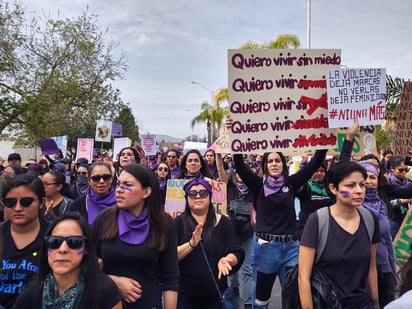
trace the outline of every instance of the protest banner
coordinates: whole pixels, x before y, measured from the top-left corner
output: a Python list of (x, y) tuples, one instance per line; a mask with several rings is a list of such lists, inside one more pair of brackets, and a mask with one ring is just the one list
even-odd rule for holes
[(124, 137), (120, 138), (114, 138), (113, 147), (113, 162), (119, 161), (118, 160), (118, 156), (121, 150), (122, 149), (126, 147), (130, 147), (132, 143), (132, 141), (127, 137)]
[(107, 120), (99, 120), (97, 121), (95, 137), (95, 141), (100, 142), (111, 142), (112, 130), (112, 122)]
[(56, 143), (54, 139), (46, 139), (42, 140), (39, 140), (38, 143), (41, 149), (42, 155), (49, 155), (56, 154), (60, 154), (60, 150), (58, 148)]
[(76, 163), (79, 158), (86, 158), (90, 164), (93, 160), (93, 147), (94, 141), (93, 139), (85, 138), (78, 138), (77, 141), (77, 146), (76, 157), (75, 162), (76, 160)]
[(67, 151), (68, 139), (68, 135), (65, 135), (61, 136), (56, 136), (51, 138), (56, 142), (57, 148), (61, 150), (63, 157), (66, 157)]
[(336, 146), (336, 129), (328, 129), (327, 114), (326, 69), (337, 68), (341, 65), (340, 50), (274, 49), (241, 49), (228, 51), (229, 88), (229, 111), (233, 120), (230, 136), (231, 149), (233, 153), (261, 153), (271, 151), (315, 149), (324, 149)]
[(410, 247), (412, 240), (412, 206), (410, 205), (407, 213), (397, 234), (393, 242), (395, 254), (396, 262), (400, 268), (408, 259), (411, 254)]
[(149, 156), (156, 155), (157, 151), (156, 146), (156, 135), (143, 135), (142, 138), (142, 147), (144, 152), (146, 156)]
[(230, 145), (229, 130), (224, 126), (220, 128), (219, 135), (219, 136), (215, 143), (216, 144), (215, 153), (224, 154), (231, 153)]
[[(167, 212), (174, 218), (181, 214), (185, 208), (185, 201), (183, 188), (186, 182), (190, 180), (180, 179), (169, 179), (167, 183), (166, 199), (165, 206), (165, 211)], [(212, 198), (211, 200), (215, 208), (215, 211), (220, 214), (227, 214), (227, 202), (226, 185), (225, 183), (212, 180), (210, 183), (212, 187)]]
[(409, 155), (408, 150), (412, 149), (412, 139), (410, 135), (412, 127), (412, 81), (405, 81), (398, 109), (396, 124), (396, 134), (394, 139), (392, 143), (394, 152), (395, 155), (402, 156)]
[[(360, 126), (360, 132), (355, 135), (354, 139), (354, 143), (352, 151), (352, 155), (357, 156), (363, 156), (369, 154), (373, 154), (379, 157), (376, 146), (375, 126), (372, 125), (368, 126)], [(328, 151), (328, 154), (340, 154), (346, 135), (345, 129), (341, 128), (337, 130), (337, 146), (330, 151)]]
[(329, 128), (347, 127), (352, 125), (355, 118), (358, 118), (360, 125), (371, 125), (382, 124), (385, 120), (386, 92), (386, 69), (378, 68), (359, 68), (355, 69), (337, 69), (327, 70), (328, 115)]

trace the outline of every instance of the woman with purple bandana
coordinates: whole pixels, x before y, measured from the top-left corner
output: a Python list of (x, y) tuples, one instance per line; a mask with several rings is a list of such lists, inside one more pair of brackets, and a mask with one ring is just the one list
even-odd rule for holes
[(216, 213), (211, 202), (212, 188), (206, 179), (196, 178), (186, 183), (184, 188), (186, 204), (185, 211), (175, 219), (178, 243), (177, 249), (180, 271), (178, 309), (185, 309), (193, 308), (202, 309), (221, 309), (219, 290), (221, 295), (227, 288), (227, 275), (238, 271), (244, 259), (244, 250), (237, 245), (235, 237), (235, 231), (228, 218)]
[(132, 164), (124, 167), (120, 173), (116, 189), (116, 206), (107, 209), (100, 213), (93, 224), (93, 229), (97, 238), (97, 252), (103, 263), (103, 271), (111, 277), (118, 287), (126, 303), (124, 308), (160, 308), (169, 309), (176, 308), (177, 300), (178, 278), (177, 249), (176, 236), (172, 219), (164, 212), (156, 174), (145, 165), (139, 164)]
[(92, 224), (94, 220), (101, 211), (116, 204), (116, 199), (114, 187), (112, 185), (113, 177), (110, 165), (104, 162), (94, 162), (89, 169), (89, 189), (87, 194), (75, 200), (69, 207), (68, 211), (78, 211), (84, 218), (88, 220), (89, 224)]
[[(261, 170), (263, 177), (256, 175), (244, 161), (242, 154), (234, 154), (234, 160), (236, 169), (244, 183), (255, 196), (254, 205), (256, 213), (255, 237), (251, 257), (252, 266), (256, 274), (256, 282), (254, 308), (269, 308), (272, 287), (278, 275), (282, 288), (286, 283), (286, 272), (297, 264), (299, 244), (297, 236), (297, 225), (294, 201), (298, 190), (307, 182), (325, 159), (327, 150), (318, 150), (310, 162), (302, 169), (289, 177), (285, 156), (280, 152), (264, 153), (261, 164)], [(225, 125), (230, 129), (232, 120), (229, 116)]]
[(379, 195), (378, 189), (379, 181), (378, 177), (379, 173), (377, 167), (367, 161), (360, 161), (359, 164), (365, 168), (367, 173), (367, 177), (365, 181), (366, 191), (365, 199), (362, 206), (374, 214), (378, 219), (381, 236), (381, 241), (377, 246), (378, 287), (380, 308), (382, 308), (387, 304), (394, 299), (394, 290), (396, 283), (395, 255), (390, 232), (390, 227), (388, 217), (388, 202), (385, 202)]

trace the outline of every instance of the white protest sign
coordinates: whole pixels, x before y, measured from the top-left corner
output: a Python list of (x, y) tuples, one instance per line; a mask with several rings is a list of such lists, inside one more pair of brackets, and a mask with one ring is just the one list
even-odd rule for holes
[(327, 98), (325, 73), (327, 69), (339, 67), (341, 63), (340, 50), (272, 49), (241, 49), (228, 51), (229, 78), (228, 83), (230, 110), (230, 114), (233, 120), (232, 127), (230, 131), (230, 145), (233, 153), (260, 153), (270, 151), (317, 149), (330, 148), (336, 146), (336, 129), (328, 129), (327, 114)]
[(355, 118), (358, 118), (360, 125), (371, 125), (382, 124), (385, 120), (386, 90), (386, 70), (379, 68), (370, 68), (368, 69), (361, 68), (357, 69), (335, 69), (327, 71), (328, 115), (329, 128), (347, 127), (352, 125)]
[(156, 155), (157, 151), (156, 146), (156, 135), (143, 135), (142, 138), (142, 147), (146, 156)]

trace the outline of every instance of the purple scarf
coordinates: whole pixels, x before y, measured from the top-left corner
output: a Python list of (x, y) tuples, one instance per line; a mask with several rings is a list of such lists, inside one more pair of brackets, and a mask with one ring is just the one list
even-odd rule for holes
[(108, 193), (104, 194), (96, 194), (90, 187), (88, 193), (86, 197), (86, 202), (88, 214), (88, 221), (91, 225), (99, 213), (103, 210), (116, 204), (116, 196), (115, 191), (113, 187), (111, 187)]
[(214, 178), (216, 174), (217, 176), (217, 169), (216, 165), (208, 165), (209, 170), (211, 174), (211, 176), (212, 174)]
[(200, 171), (195, 174), (194, 175), (186, 173), (184, 176), (184, 179), (188, 179), (188, 180), (192, 179), (203, 178), (203, 176), (201, 172)]
[(409, 184), (409, 182), (407, 178), (405, 177), (404, 179), (400, 179), (395, 176), (394, 175), (392, 172), (389, 172), (388, 175), (388, 179), (390, 183), (390, 184), (399, 186), (400, 187), (404, 188), (408, 188)]
[(386, 210), (386, 206), (384, 202), (381, 199), (378, 194), (378, 189), (376, 188), (368, 188), (367, 186), (366, 191), (365, 199), (362, 205), (376, 215), (379, 219), (381, 211), (385, 211)]
[(278, 192), (283, 185), (284, 183), (284, 179), (283, 175), (278, 178), (277, 179), (271, 176), (267, 175), (266, 174), (263, 178), (263, 183), (264, 193), (265, 197), (266, 197), (273, 194)]
[(235, 182), (237, 188), (241, 196), (242, 195), (247, 195), (248, 193), (248, 189), (247, 185), (246, 185), (243, 183)]
[(158, 179), (159, 183), (159, 187), (161, 191), (165, 191), (166, 189), (167, 183), (167, 179), (165, 178), (161, 179), (161, 178)]
[(145, 242), (148, 237), (150, 228), (148, 217), (148, 211), (146, 206), (139, 215), (138, 217), (133, 216), (130, 212), (124, 209), (119, 209), (118, 219), (119, 237), (123, 242), (134, 245), (139, 245)]

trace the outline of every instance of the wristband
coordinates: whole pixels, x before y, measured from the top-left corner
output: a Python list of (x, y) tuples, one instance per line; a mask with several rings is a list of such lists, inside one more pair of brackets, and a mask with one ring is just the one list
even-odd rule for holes
[(188, 242), (190, 247), (193, 249), (196, 247), (192, 245), (190, 241), (190, 239)]

